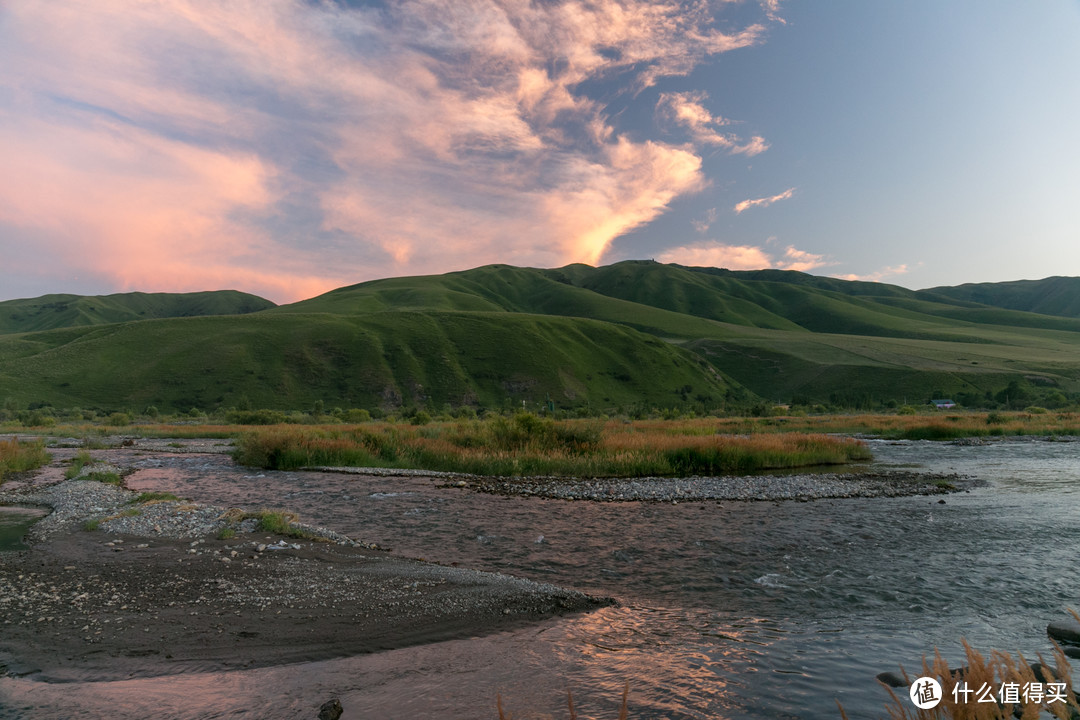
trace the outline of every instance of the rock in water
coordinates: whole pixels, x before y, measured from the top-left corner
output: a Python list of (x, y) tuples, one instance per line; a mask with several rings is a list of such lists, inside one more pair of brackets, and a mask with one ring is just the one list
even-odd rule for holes
[(901, 676), (893, 672), (887, 671), (878, 674), (876, 677), (878, 681), (890, 687), (895, 688), (908, 687), (909, 683)]
[(335, 698), (321, 705), (318, 717), (318, 720), (339, 720), (343, 712), (343, 708), (339, 699)]
[(1062, 644), (1071, 645), (1080, 645), (1080, 623), (1073, 619), (1055, 621), (1050, 623), (1047, 627), (1047, 633), (1049, 637)]

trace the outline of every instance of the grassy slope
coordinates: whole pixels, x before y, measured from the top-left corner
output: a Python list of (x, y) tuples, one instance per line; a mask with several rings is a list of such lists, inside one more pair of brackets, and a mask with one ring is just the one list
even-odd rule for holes
[(488, 406), (552, 397), (558, 404), (611, 407), (639, 402), (668, 407), (698, 396), (719, 398), (724, 384), (672, 346), (682, 346), (763, 398), (786, 401), (796, 394), (820, 402), (837, 393), (919, 402), (932, 392), (996, 391), (1018, 376), (1038, 376), (1069, 391), (1080, 388), (1080, 320), (996, 308), (881, 284), (844, 281), (785, 271), (743, 272), (629, 262), (598, 268), (578, 264), (547, 271), (498, 265), (436, 276), (387, 279), (346, 287), (306, 301), (243, 317), (106, 326), (0, 337), (0, 394), (64, 405), (155, 405), (170, 407), (231, 405), (244, 395), (256, 406), (296, 408), (322, 398), (330, 406), (412, 404), (429, 397), (429, 406), (477, 400)]
[(0, 334), (29, 332), (67, 327), (74, 327), (157, 318), (245, 314), (273, 307), (273, 303), (260, 297), (235, 291), (212, 291), (191, 293), (129, 293), (101, 296), (47, 295), (31, 299), (22, 299), (0, 302)]
[(56, 405), (143, 409), (145, 405), (180, 409), (236, 405), (244, 397), (257, 407), (305, 408), (322, 399), (328, 407), (375, 407), (426, 403), (430, 407), (478, 402), (491, 408), (552, 400), (559, 406), (611, 407), (642, 402), (663, 406), (677, 405), (684, 389), (719, 399), (729, 387), (698, 356), (630, 329), (588, 320), (501, 313), (424, 312), (398, 311), (351, 316), (324, 314), (274, 314), (158, 320), (0, 337), (0, 395), (26, 403), (47, 400)]
[(1011, 282), (966, 284), (953, 287), (939, 287), (923, 291), (920, 295), (933, 299), (946, 298), (1013, 310), (1024, 311), (1046, 315), (1080, 318), (1080, 277), (1051, 277), (1040, 280), (1024, 280)]

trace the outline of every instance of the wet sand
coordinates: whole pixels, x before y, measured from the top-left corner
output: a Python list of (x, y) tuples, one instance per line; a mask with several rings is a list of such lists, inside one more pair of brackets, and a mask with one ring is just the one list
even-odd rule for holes
[(191, 555), (191, 543), (182, 540), (107, 537), (95, 532), (77, 532), (56, 537), (27, 551), (6, 554), (0, 561), (0, 660), (10, 674), (48, 681), (114, 679), (192, 671), (246, 668), (341, 657), (503, 630), (545, 617), (604, 606), (608, 601), (507, 576), (439, 566), (365, 549), (298, 541), (300, 549), (258, 552), (235, 542), (208, 539)]

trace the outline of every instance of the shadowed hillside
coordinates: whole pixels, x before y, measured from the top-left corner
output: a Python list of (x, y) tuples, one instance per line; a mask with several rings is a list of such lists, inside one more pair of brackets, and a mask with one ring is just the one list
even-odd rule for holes
[(1059, 276), (1038, 280), (1023, 280), (1010, 282), (966, 284), (953, 287), (939, 287), (920, 292), (926, 297), (941, 297), (1007, 309), (1024, 311), (1046, 315), (1080, 318), (1080, 278)]
[(274, 303), (254, 295), (233, 291), (211, 291), (179, 294), (161, 293), (129, 293), (100, 296), (85, 296), (56, 294), (30, 299), (22, 299), (0, 302), (0, 333), (15, 333), (160, 318), (245, 314), (274, 307)]

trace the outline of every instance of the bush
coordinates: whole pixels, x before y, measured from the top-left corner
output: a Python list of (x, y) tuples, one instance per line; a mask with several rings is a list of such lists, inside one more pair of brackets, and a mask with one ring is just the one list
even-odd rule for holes
[(225, 413), (225, 417), (226, 421), (231, 424), (250, 425), (265, 425), (282, 424), (287, 422), (288, 418), (284, 412), (266, 409), (260, 409), (258, 410), (231, 410)]
[(121, 427), (130, 425), (132, 421), (131, 417), (129, 414), (122, 412), (114, 412), (109, 414), (105, 420), (105, 424), (112, 427)]

